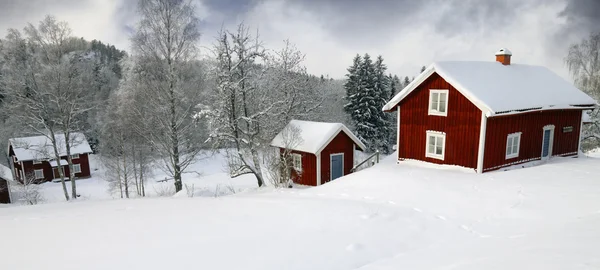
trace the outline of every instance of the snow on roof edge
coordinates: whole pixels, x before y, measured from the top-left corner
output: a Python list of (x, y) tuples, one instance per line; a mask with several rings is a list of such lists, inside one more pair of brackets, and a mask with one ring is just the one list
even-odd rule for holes
[[(48, 137), (42, 135), (30, 136), (25, 137), (9, 138), (9, 143), (7, 149), (9, 152), (12, 145), (15, 156), (21, 161), (26, 161), (42, 159), (53, 159), (53, 149), (43, 149), (51, 146)], [(93, 153), (85, 135), (81, 132), (71, 132), (71, 154), (86, 154)], [(54, 135), (57, 137), (57, 143), (60, 142), (58, 146), (61, 156), (66, 155), (64, 147), (64, 133), (58, 133)]]
[[(291, 150), (313, 154), (317, 155), (342, 131), (363, 151), (367, 149), (363, 142), (350, 131), (344, 124), (340, 123), (322, 122), (298, 120), (291, 120), (282, 131), (279, 132), (271, 141), (270, 146), (281, 148), (286, 148), (290, 145), (285, 145), (283, 132), (291, 126), (299, 129), (301, 141), (303, 142), (298, 145), (291, 148)], [(319, 131), (316, 133), (312, 131)]]

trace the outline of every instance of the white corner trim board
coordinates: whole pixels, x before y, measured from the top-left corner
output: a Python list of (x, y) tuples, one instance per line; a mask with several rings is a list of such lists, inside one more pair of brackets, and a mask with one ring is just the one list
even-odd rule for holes
[(480, 130), (479, 143), (478, 150), (477, 169), (477, 173), (483, 173), (484, 160), (485, 150), (486, 135), (487, 127), (487, 117), (485, 112), (482, 112), (481, 119)]
[(316, 165), (316, 174), (317, 186), (321, 185), (322, 181), (321, 180), (321, 155), (320, 153), (316, 155), (316, 160), (317, 164)]

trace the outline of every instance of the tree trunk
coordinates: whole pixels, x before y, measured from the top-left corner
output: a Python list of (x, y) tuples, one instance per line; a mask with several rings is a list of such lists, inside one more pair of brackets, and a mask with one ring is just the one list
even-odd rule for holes
[(145, 197), (145, 193), (144, 178), (143, 173), (144, 171), (143, 166), (141, 161), (140, 163), (140, 178), (141, 192), (141, 196), (144, 197)]
[(58, 150), (57, 145), (56, 139), (54, 131), (50, 130), (51, 141), (53, 145), (54, 155), (55, 153), (55, 158), (58, 164), (58, 170), (61, 181), (61, 183), (65, 197), (66, 201), (70, 200), (69, 194), (67, 189), (65, 181), (64, 172), (61, 164), (60, 163), (60, 155)]
[(262, 175), (262, 171), (259, 158), (258, 153), (255, 149), (251, 149), (252, 159), (253, 157), (253, 162), (255, 166), (255, 175), (257, 179), (258, 185), (260, 187), (262, 187), (264, 184), (263, 176)]
[[(181, 174), (179, 146), (178, 135), (178, 131), (176, 115), (176, 103), (174, 79), (171, 77), (170, 83), (169, 87), (170, 101), (170, 110), (171, 116), (170, 123), (171, 127), (170, 127), (172, 147), (173, 176), (174, 178), (175, 191), (178, 192), (182, 190), (182, 183)], [(171, 65), (171, 61), (169, 59), (169, 65)], [(172, 70), (170, 76), (173, 77)]]
[[(65, 140), (65, 144), (67, 159), (67, 161), (69, 169), (69, 180), (71, 183), (71, 193), (72, 191), (71, 198), (73, 199), (77, 199), (76, 185), (74, 177), (73, 165), (71, 155), (70, 135), (69, 131), (64, 133)], [(62, 164), (61, 166), (59, 161), (58, 163), (60, 164), (58, 164), (62, 169)]]
[(138, 175), (136, 161), (136, 154), (135, 147), (132, 143), (131, 149), (132, 159), (132, 165), (134, 177), (135, 184), (136, 190), (136, 194), (139, 196), (141, 196), (141, 191), (140, 189)]
[[(123, 184), (125, 192), (125, 197), (129, 199), (129, 177), (127, 167), (127, 160), (125, 156), (125, 151), (123, 151), (123, 160), (122, 158), (123, 166)], [(123, 150), (125, 150), (125, 147), (123, 147)]]

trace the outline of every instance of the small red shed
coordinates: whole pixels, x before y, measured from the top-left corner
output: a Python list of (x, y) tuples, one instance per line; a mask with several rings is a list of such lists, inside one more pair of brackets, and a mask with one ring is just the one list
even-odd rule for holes
[(480, 173), (534, 160), (544, 160), (554, 156), (573, 156), (578, 154), (584, 112), (598, 106), (597, 102), (565, 80), (545, 67), (517, 64), (511, 64), (512, 53), (505, 48), (496, 53), (496, 62), (481, 62), (459, 61), (434, 63), (393, 98), (382, 110), (390, 112), (395, 111), (398, 115), (397, 153), (399, 160), (412, 159), (441, 164), (455, 165), (475, 169)]
[(340, 123), (329, 123), (293, 120), (271, 141), (271, 146), (278, 147), (282, 152), (285, 148), (291, 150), (294, 169), (293, 177), (294, 183), (309, 186), (317, 186), (331, 181), (345, 175), (350, 174), (354, 164), (354, 154), (355, 150), (365, 151), (366, 147), (347, 127)]

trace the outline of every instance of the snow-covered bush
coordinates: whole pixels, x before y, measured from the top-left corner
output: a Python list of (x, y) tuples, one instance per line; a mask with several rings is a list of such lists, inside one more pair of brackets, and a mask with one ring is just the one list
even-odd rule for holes
[(15, 181), (11, 183), (10, 187), (13, 201), (19, 203), (30, 205), (35, 205), (43, 202), (44, 198), (41, 192), (41, 187), (37, 183), (34, 174), (28, 174), (22, 182), (18, 181)]

